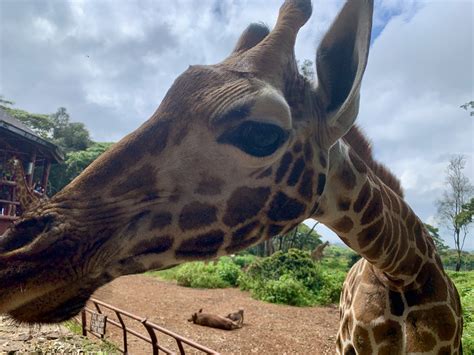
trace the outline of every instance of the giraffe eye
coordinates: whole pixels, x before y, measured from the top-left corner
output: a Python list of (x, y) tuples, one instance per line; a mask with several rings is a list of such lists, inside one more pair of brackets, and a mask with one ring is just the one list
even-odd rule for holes
[(222, 134), (218, 139), (218, 143), (225, 143), (233, 145), (250, 155), (257, 157), (264, 157), (272, 154), (288, 139), (289, 133), (278, 126), (273, 124), (253, 121), (245, 121), (240, 125)]

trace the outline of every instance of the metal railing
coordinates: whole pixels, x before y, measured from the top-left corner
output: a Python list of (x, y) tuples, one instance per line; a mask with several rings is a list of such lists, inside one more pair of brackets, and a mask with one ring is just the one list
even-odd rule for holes
[[(130, 334), (150, 344), (152, 348), (153, 355), (158, 354), (160, 350), (166, 354), (177, 354), (159, 343), (156, 332), (162, 333), (174, 339), (181, 355), (186, 354), (183, 344), (207, 354), (219, 354), (219, 353), (171, 331), (149, 321), (146, 318), (140, 317), (99, 300), (91, 298), (89, 302), (94, 305), (95, 310), (86, 307), (82, 310), (80, 322), (82, 327), (82, 335), (86, 337), (89, 333), (103, 340), (104, 334), (97, 333), (87, 327), (87, 314), (91, 314), (91, 318), (93, 314), (97, 314), (104, 315), (103, 308), (107, 309), (117, 317), (117, 321), (107, 316), (103, 318), (105, 322), (104, 327), (104, 333), (108, 323), (122, 330), (123, 348), (118, 348), (118, 350), (125, 354), (128, 354), (128, 335)], [(127, 326), (124, 320), (124, 316), (140, 323), (147, 331), (147, 335), (141, 333)]]

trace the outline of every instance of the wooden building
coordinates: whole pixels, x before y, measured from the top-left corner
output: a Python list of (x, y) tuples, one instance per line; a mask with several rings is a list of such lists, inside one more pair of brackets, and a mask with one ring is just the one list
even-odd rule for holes
[(4, 232), (13, 221), (18, 218), (21, 212), (20, 204), (16, 194), (18, 179), (11, 170), (9, 162), (13, 158), (21, 161), (24, 173), (24, 180), (32, 190), (41, 193), (45, 193), (52, 164), (61, 163), (64, 159), (64, 155), (56, 145), (41, 137), (21, 122), (11, 116), (0, 107), (0, 236)]

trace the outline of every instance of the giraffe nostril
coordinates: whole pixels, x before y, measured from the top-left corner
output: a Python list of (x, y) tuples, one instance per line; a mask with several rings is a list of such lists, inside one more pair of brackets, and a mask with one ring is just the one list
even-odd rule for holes
[(14, 225), (15, 226), (11, 228), (2, 236), (0, 236), (0, 253), (7, 253), (21, 248), (33, 242), (37, 237), (51, 228), (54, 217), (49, 215), (45, 215), (38, 218), (32, 218), (23, 220)]

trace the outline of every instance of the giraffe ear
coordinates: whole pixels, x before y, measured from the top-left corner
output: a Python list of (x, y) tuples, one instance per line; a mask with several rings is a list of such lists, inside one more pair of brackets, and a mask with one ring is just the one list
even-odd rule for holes
[(231, 55), (239, 54), (253, 47), (263, 40), (269, 33), (268, 27), (262, 23), (252, 23), (247, 27), (241, 35)]
[(330, 134), (331, 143), (343, 136), (350, 128), (354, 122), (358, 112), (359, 100), (359, 91), (362, 78), (367, 62), (371, 35), (373, 4), (373, 0), (348, 0), (322, 40), (317, 51), (316, 60), (318, 79), (318, 86), (316, 90), (318, 101), (322, 104)]

